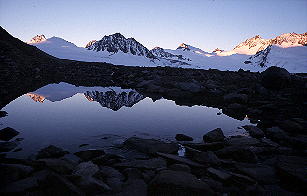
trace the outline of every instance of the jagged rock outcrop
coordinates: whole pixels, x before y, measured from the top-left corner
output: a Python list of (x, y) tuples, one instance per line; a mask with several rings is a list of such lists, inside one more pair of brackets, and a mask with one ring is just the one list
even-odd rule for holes
[(93, 45), (96, 41), (97, 40), (93, 40), (89, 42), (88, 42), (85, 47), (86, 48), (88, 48)]
[(133, 55), (143, 56), (154, 59), (155, 57), (149, 50), (140, 43), (133, 38), (126, 38), (122, 35), (120, 33), (116, 33), (108, 36), (104, 36), (101, 40), (95, 42), (87, 48), (89, 49), (87, 50), (102, 51), (107, 51), (112, 53), (116, 53), (120, 51), (124, 52), (125, 53), (129, 53)]

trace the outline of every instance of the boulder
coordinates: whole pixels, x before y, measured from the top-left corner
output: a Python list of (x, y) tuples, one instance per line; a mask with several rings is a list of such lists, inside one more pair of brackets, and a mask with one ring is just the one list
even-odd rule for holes
[(167, 159), (173, 162), (177, 162), (181, 163), (186, 164), (192, 167), (204, 167), (204, 165), (198, 163), (184, 157), (179, 156), (171, 154), (164, 153), (160, 153), (158, 152), (157, 154), (162, 157)]
[(0, 118), (3, 117), (7, 116), (8, 113), (5, 111), (0, 111)]
[(46, 167), (56, 172), (56, 173), (63, 174), (71, 174), (71, 173), (76, 165), (76, 164), (68, 160), (64, 159), (58, 159), (50, 158), (48, 159), (38, 159), (37, 161), (44, 163)]
[(288, 156), (279, 156), (276, 162), (277, 175), (281, 178), (282, 182), (289, 188), (295, 191), (307, 191), (306, 185), (307, 183), (307, 172), (306, 167), (307, 159), (306, 157)]
[(153, 159), (143, 160), (133, 160), (120, 163), (115, 164), (114, 167), (125, 168), (130, 168), (147, 169), (152, 169), (165, 168), (167, 165), (165, 160), (161, 158), (151, 158)]
[(44, 181), (42, 180), (46, 179), (47, 175), (50, 174), (50, 171), (44, 170), (37, 172), (34, 173), (30, 176), (26, 178), (21, 179), (4, 186), (1, 184), (2, 186), (0, 190), (0, 194), (3, 195), (21, 195), (25, 194), (28, 190), (34, 189), (39, 187), (38, 181)]
[(277, 178), (275, 169), (272, 167), (266, 165), (256, 164), (247, 164), (237, 163), (235, 167), (236, 167), (239, 172), (244, 174), (254, 179), (258, 182), (262, 184), (275, 184), (278, 182), (278, 178)]
[(229, 180), (231, 176), (228, 172), (218, 169), (216, 169), (211, 167), (207, 169), (207, 173), (214, 178), (220, 181), (225, 181)]
[(28, 177), (34, 170), (32, 167), (20, 164), (0, 164), (0, 178), (2, 182), (1, 183), (2, 185), (5, 184), (15, 181), (16, 181), (22, 178)]
[(239, 120), (243, 120), (246, 116), (246, 108), (247, 110), (246, 106), (243, 105), (238, 103), (232, 103), (223, 108), (222, 112), (227, 115)]
[(207, 152), (202, 152), (198, 154), (196, 154), (193, 156), (193, 160), (194, 160), (200, 163), (207, 165), (220, 165), (221, 162), (217, 156), (211, 151), (205, 151)]
[(252, 138), (244, 136), (234, 136), (236, 137), (231, 137), (227, 139), (225, 143), (228, 145), (233, 146), (255, 146), (260, 145), (260, 141), (258, 139), (254, 138)]
[(65, 151), (61, 148), (51, 145), (47, 147), (40, 150), (36, 156), (37, 159), (50, 158), (58, 158), (64, 156), (64, 155), (70, 153), (67, 151)]
[(228, 94), (223, 97), (225, 102), (228, 103), (247, 103), (248, 99), (248, 96), (245, 94), (229, 93), (231, 94)]
[(122, 189), (121, 193), (118, 194), (118, 196), (146, 196), (148, 191), (147, 188), (148, 187), (144, 180), (142, 179), (130, 179), (124, 183)]
[(243, 162), (253, 163), (257, 163), (258, 159), (256, 155), (250, 148), (243, 146), (229, 146), (215, 152), (216, 153), (218, 157), (223, 158), (232, 159), (236, 161)]
[(225, 137), (223, 133), (222, 129), (218, 128), (216, 129), (215, 129), (207, 133), (203, 136), (203, 141), (206, 142), (219, 142), (224, 141)]
[(190, 173), (191, 171), (191, 169), (188, 165), (184, 164), (173, 164), (169, 166), (169, 169), (175, 171), (179, 171), (186, 172)]
[(285, 87), (291, 82), (291, 78), (290, 74), (286, 69), (274, 66), (272, 66), (268, 68), (263, 72), (261, 74), (261, 82), (264, 87), (270, 89), (281, 89)]
[(174, 143), (167, 143), (159, 140), (151, 139), (144, 139), (135, 137), (131, 137), (124, 142), (124, 146), (130, 148), (135, 149), (139, 151), (144, 153), (148, 153), (153, 154), (157, 152), (170, 153), (177, 153), (179, 149), (178, 145)]
[(262, 130), (255, 126), (251, 125), (246, 125), (242, 127), (248, 132), (250, 136), (256, 138), (260, 138), (264, 137), (264, 132)]
[(193, 138), (189, 136), (182, 134), (176, 134), (175, 138), (176, 138), (177, 141), (193, 141)]
[(84, 177), (88, 177), (92, 176), (99, 171), (99, 167), (91, 162), (91, 161), (87, 162), (83, 162), (76, 166), (76, 167), (73, 172), (73, 175)]
[(302, 125), (297, 122), (296, 122), (293, 120), (284, 120), (286, 121), (282, 121), (279, 125), (281, 129), (285, 131), (290, 133), (294, 133), (307, 134), (306, 130), (307, 128), (307, 127), (303, 127)]
[(125, 180), (123, 179), (125, 178), (123, 174), (117, 170), (111, 167), (107, 166), (101, 166), (98, 172), (95, 173), (95, 177), (100, 179), (113, 178), (117, 178), (121, 180)]
[(203, 87), (199, 84), (195, 82), (180, 82), (176, 85), (179, 89), (193, 93), (198, 93), (202, 92)]
[(0, 140), (8, 141), (19, 134), (19, 132), (12, 128), (8, 127), (1, 129), (0, 132)]
[(87, 150), (79, 151), (75, 153), (74, 154), (84, 161), (88, 161), (100, 156), (105, 154), (106, 153), (102, 150), (94, 149), (91, 149)]
[(270, 128), (267, 128), (265, 134), (266, 132), (267, 137), (273, 139), (271, 140), (279, 142), (285, 140), (286, 140), (288, 136), (285, 131), (284, 131), (278, 127), (274, 127)]
[(168, 170), (163, 170), (158, 173), (155, 178), (151, 181), (149, 185), (148, 190), (149, 195), (175, 195), (186, 196), (190, 195), (197, 196), (209, 195), (213, 195), (214, 193), (206, 183), (198, 179), (193, 175), (189, 173), (185, 172)]
[(18, 142), (16, 141), (10, 141), (6, 142), (0, 142), (0, 152), (7, 152), (11, 151), (18, 146)]

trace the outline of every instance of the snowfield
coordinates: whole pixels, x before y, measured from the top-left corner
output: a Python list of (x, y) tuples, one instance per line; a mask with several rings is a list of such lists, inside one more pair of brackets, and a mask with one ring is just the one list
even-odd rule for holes
[[(136, 51), (143, 47), (140, 43), (133, 39), (128, 38), (130, 46), (117, 46), (115, 47), (131, 49), (124, 52), (118, 49), (118, 52), (108, 52), (106, 48), (102, 48), (105, 50), (93, 50), (89, 48), (78, 47), (74, 44), (58, 37), (52, 37), (47, 39), (42, 35), (34, 37), (29, 43), (35, 46), (41, 50), (57, 58), (75, 60), (89, 62), (104, 62), (117, 65), (134, 66), (144, 66), (148, 67), (163, 66), (202, 69), (212, 69), (236, 71), (240, 69), (256, 72), (265, 70), (268, 66), (277, 66), (282, 67), (293, 73), (307, 73), (307, 47), (299, 44), (297, 40), (289, 39), (293, 42), (282, 42), (279, 44), (267, 44), (270, 43), (278, 43), (271, 41), (266, 41), (258, 36), (251, 38), (240, 44), (230, 51), (206, 52), (198, 48), (185, 44), (181, 44), (176, 50), (166, 49), (160, 49), (159, 55), (155, 56), (154, 49), (149, 51), (154, 58), (150, 58), (145, 56), (133, 54), (131, 51)], [(137, 46), (135, 49), (131, 48), (131, 40), (137, 42), (132, 44)], [(107, 42), (101, 47), (107, 47), (111, 44)], [(107, 41), (114, 41), (114, 39), (107, 39)], [(179, 54), (183, 57), (178, 58)], [(165, 52), (165, 58), (162, 53)], [(174, 55), (169, 55), (169, 53)]]

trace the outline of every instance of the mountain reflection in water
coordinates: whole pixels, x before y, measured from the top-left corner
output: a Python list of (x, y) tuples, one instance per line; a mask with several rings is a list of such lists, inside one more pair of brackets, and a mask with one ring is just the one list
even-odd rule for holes
[(134, 90), (128, 89), (123, 89), (119, 87), (82, 87), (84, 86), (79, 87), (69, 84), (62, 82), (58, 84), (50, 84), (39, 89), (31, 93), (26, 93), (30, 98), (36, 102), (43, 103), (46, 99), (53, 102), (60, 101), (66, 99), (75, 95), (79, 93), (83, 93), (85, 97), (88, 101), (94, 101), (98, 102), (102, 106), (116, 111), (123, 107), (123, 106), (127, 107), (131, 107), (146, 97), (144, 96)]

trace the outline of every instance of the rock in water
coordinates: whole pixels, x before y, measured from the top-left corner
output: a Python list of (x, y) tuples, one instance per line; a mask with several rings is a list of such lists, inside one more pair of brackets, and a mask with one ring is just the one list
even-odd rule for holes
[(203, 141), (206, 142), (215, 142), (224, 141), (225, 136), (224, 135), (222, 129), (218, 128), (216, 129), (215, 129), (209, 132), (203, 136)]
[(47, 147), (40, 150), (38, 153), (36, 158), (38, 159), (47, 158), (58, 158), (64, 156), (64, 155), (70, 153), (66, 151), (65, 151), (62, 149), (58, 147), (51, 145)]
[(281, 89), (285, 87), (291, 82), (291, 78), (290, 74), (286, 69), (274, 66), (271, 66), (263, 72), (261, 74), (262, 77), (261, 82), (264, 87), (270, 89)]
[(19, 132), (12, 128), (8, 127), (5, 128), (0, 130), (0, 140), (8, 141), (19, 134)]
[(176, 134), (175, 138), (176, 138), (177, 141), (193, 141), (193, 138), (189, 136), (182, 134)]
[(213, 192), (208, 185), (204, 182), (198, 179), (193, 175), (189, 173), (180, 171), (164, 170), (159, 173), (156, 176), (151, 182), (148, 187), (149, 195), (189, 195), (198, 196), (209, 195), (213, 195)]

